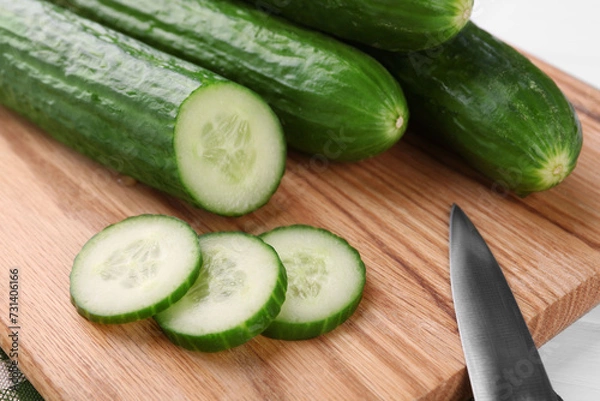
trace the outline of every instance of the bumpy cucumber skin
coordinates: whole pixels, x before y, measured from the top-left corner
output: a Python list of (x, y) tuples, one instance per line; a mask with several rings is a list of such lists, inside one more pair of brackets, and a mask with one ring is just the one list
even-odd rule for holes
[(295, 149), (339, 161), (355, 161), (376, 155), (386, 150), (398, 141), (406, 129), (408, 116), (405, 98), (399, 85), (382, 66), (371, 57), (356, 49), (324, 35), (308, 30), (267, 14), (251, 6), (232, 0), (51, 0), (81, 14), (218, 73), (257, 92), (269, 103), (281, 120), (289, 145)]
[(467, 22), (473, 9), (473, 0), (341, 0), (333, 1), (311, 0), (300, 1), (286, 0), (245, 0), (276, 15), (281, 15), (294, 21), (323, 31), (342, 38), (389, 51), (411, 51), (420, 50), (436, 46), (455, 36)]
[(308, 340), (330, 332), (338, 327), (350, 318), (356, 310), (361, 302), (366, 281), (366, 267), (358, 251), (353, 247), (343, 238), (327, 230), (320, 228), (302, 224), (294, 224), (294, 225), (278, 227), (260, 235), (268, 244), (268, 236), (284, 230), (292, 230), (317, 231), (336, 238), (345, 245), (348, 251), (352, 253), (362, 276), (362, 280), (357, 291), (357, 295), (351, 303), (347, 304), (344, 308), (325, 319), (298, 323), (274, 319), (271, 323), (261, 334), (266, 337), (274, 339), (289, 341)]
[(452, 40), (433, 50), (405, 55), (373, 51), (374, 55), (387, 67), (403, 86), (415, 122), (427, 128), (426, 133), (459, 154), (476, 169), (494, 181), (495, 185), (512, 191), (521, 196), (551, 188), (561, 182), (574, 169), (582, 147), (582, 134), (580, 122), (571, 104), (552, 79), (516, 50), (469, 22), (463, 31)]
[(255, 205), (252, 210), (231, 211), (208, 205), (190, 195), (180, 177), (173, 145), (175, 124), (181, 105), (196, 91), (212, 85), (238, 85), (210, 71), (162, 52), (122, 34), (85, 19), (55, 5), (31, 0), (16, 1), (0, 0), (0, 103), (23, 115), (56, 139), (100, 163), (148, 185), (218, 214), (240, 216), (263, 205)]
[[(174, 344), (190, 350), (211, 353), (223, 351), (242, 345), (258, 335), (265, 330), (279, 313), (282, 305), (285, 300), (287, 288), (287, 277), (285, 268), (273, 248), (274, 260), (278, 261), (278, 278), (273, 291), (269, 299), (260, 310), (241, 325), (223, 332), (200, 335), (194, 335), (182, 333), (172, 329), (166, 326), (160, 314), (155, 315), (154, 318), (161, 329), (169, 339)], [(264, 243), (259, 238), (246, 233), (236, 232), (232, 234), (245, 236), (253, 240), (259, 241), (266, 246), (272, 249), (269, 245)], [(213, 233), (204, 234), (200, 237), (231, 235), (231, 232), (217, 232)]]
[[(79, 314), (90, 321), (103, 324), (119, 324), (128, 323), (145, 319), (153, 316), (166, 309), (184, 296), (198, 278), (203, 261), (201, 253), (199, 253), (199, 257), (194, 268), (188, 277), (182, 282), (180, 286), (176, 289), (168, 296), (156, 303), (146, 308), (141, 309), (135, 312), (109, 316), (94, 314), (78, 305), (71, 292), (70, 299)], [(106, 231), (112, 229), (119, 224), (135, 219), (143, 219), (157, 217), (152, 215), (142, 214), (143, 215), (131, 216), (119, 222), (109, 225), (89, 239), (87, 243), (92, 243), (100, 236), (104, 235)], [(188, 226), (188, 224), (174, 217), (170, 216), (158, 215), (158, 218), (170, 218)], [(84, 252), (80, 252), (75, 258), (73, 265), (75, 267), (82, 256)], [(193, 228), (189, 227), (190, 231)]]

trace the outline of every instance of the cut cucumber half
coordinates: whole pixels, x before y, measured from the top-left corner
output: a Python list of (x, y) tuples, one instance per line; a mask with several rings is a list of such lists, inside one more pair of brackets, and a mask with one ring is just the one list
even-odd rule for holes
[(286, 269), (288, 278), (288, 288), (286, 298), (279, 315), (262, 334), (268, 337), (285, 340), (299, 340), (312, 338), (330, 331), (339, 326), (351, 316), (360, 303), (366, 279), (366, 268), (357, 250), (342, 238), (324, 229), (303, 225), (292, 225), (285, 227), (280, 227), (261, 235), (263, 240), (275, 248)]
[(286, 272), (275, 250), (257, 237), (240, 232), (220, 232), (201, 235), (199, 240), (204, 262), (201, 273), (194, 285), (182, 299), (164, 311), (156, 315), (155, 319), (161, 328), (172, 342), (184, 348), (206, 352), (217, 352), (243, 344), (262, 332), (278, 314), (285, 299), (287, 284)]
[(165, 309), (183, 296), (193, 284), (199, 275), (202, 259), (197, 234), (187, 223), (174, 217), (162, 215), (140, 215), (127, 218), (102, 230), (91, 238), (76, 256), (70, 276), (70, 289), (71, 299), (80, 314), (92, 321), (103, 323), (125, 323), (147, 318)]
[[(217, 214), (228, 216), (238, 216), (252, 212), (267, 203), (280, 183), (286, 162), (286, 143), (279, 119), (261, 97), (246, 87), (228, 80), (212, 71), (163, 52), (151, 46), (43, 0), (0, 0), (0, 103), (23, 116), (63, 144), (107, 167), (147, 185)], [(152, 30), (164, 32), (162, 25), (145, 20)]]
[(174, 147), (182, 183), (193, 197), (206, 209), (222, 215), (241, 215), (254, 210), (266, 203), (278, 187), (285, 168), (286, 152), (286, 142), (278, 119), (269, 106), (257, 95), (244, 87), (226, 82), (222, 82), (198, 89), (182, 105), (175, 128)]

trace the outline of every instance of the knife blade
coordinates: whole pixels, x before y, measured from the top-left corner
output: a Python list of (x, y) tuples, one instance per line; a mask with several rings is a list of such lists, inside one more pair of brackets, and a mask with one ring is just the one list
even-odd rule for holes
[(449, 252), (451, 288), (460, 336), (473, 395), (476, 401), (509, 400), (537, 400), (559, 401), (560, 397), (554, 392), (534, 342), (513, 294), (498, 263), (483, 238), (469, 218), (457, 205), (453, 205), (450, 218)]

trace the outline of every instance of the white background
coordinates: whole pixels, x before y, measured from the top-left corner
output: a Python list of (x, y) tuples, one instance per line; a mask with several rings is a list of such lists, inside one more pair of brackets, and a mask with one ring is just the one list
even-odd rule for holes
[(472, 19), (476, 24), (508, 42), (599, 88), (600, 86), (600, 0), (476, 0)]
[[(477, 25), (509, 43), (600, 89), (600, 0), (476, 0), (472, 19)], [(600, 401), (600, 396), (600, 305), (541, 348), (540, 352), (555, 390), (565, 401)]]

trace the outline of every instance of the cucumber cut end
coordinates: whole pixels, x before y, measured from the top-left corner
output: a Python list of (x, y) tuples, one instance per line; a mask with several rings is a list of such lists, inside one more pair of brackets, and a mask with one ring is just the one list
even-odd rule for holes
[(141, 215), (128, 218), (118, 223), (108, 226), (90, 239), (76, 256), (70, 276), (70, 287), (71, 299), (79, 313), (90, 320), (103, 323), (124, 323), (147, 318), (164, 309), (182, 297), (194, 282), (200, 272), (201, 256), (197, 236), (191, 227), (186, 223), (173, 217), (158, 215)]
[(286, 146), (284, 136), (279, 121), (271, 109), (258, 95), (239, 85), (229, 82), (224, 82), (197, 89), (183, 104), (176, 122), (174, 145), (182, 181), (190, 194), (198, 205), (212, 212), (223, 215), (242, 215), (255, 210), (266, 203), (279, 185), (285, 168)]

